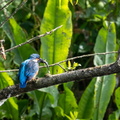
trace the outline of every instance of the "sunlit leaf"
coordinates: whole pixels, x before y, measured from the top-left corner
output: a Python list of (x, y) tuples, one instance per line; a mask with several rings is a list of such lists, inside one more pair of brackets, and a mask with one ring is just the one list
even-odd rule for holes
[(60, 116), (64, 117), (64, 111), (61, 107), (57, 106), (56, 108), (55, 106), (55, 112), (58, 117), (62, 117)]
[[(4, 71), (4, 73), (0, 73), (0, 80), (1, 78), (0, 83), (0, 89), (2, 89), (6, 87), (14, 84), (13, 80), (11, 78), (8, 74), (9, 73), (5, 73)], [(4, 70), (2, 63), (0, 61), (0, 70)]]
[(120, 109), (120, 87), (118, 87), (115, 91), (115, 102), (116, 104), (118, 109)]
[[(41, 47), (41, 53), (42, 57), (46, 59), (47, 60), (49, 64), (55, 63), (59, 61), (65, 60), (67, 58), (70, 45), (71, 41), (72, 33), (72, 28), (71, 13), (68, 7), (68, 0), (48, 0), (47, 6), (45, 10), (44, 17), (42, 21), (41, 28), (41, 33), (45, 33), (46, 31), (50, 31), (52, 29), (61, 25), (63, 25), (63, 27), (54, 32), (52, 35), (46, 36), (42, 38), (41, 39), (42, 46)], [(51, 73), (55, 74), (56, 73), (60, 73), (64, 70), (59, 67), (60, 66), (56, 66), (51, 68)], [(61, 65), (65, 65), (64, 63)]]

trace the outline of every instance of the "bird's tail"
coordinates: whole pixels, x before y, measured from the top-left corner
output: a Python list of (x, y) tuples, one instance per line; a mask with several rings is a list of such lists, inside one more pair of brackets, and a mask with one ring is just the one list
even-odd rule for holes
[(25, 88), (27, 84), (25, 83), (20, 83), (20, 88)]

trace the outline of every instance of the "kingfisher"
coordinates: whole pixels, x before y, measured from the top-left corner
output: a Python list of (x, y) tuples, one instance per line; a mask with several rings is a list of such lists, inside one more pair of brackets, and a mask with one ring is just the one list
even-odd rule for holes
[(31, 54), (29, 58), (21, 63), (19, 70), (18, 76), (20, 83), (20, 88), (25, 88), (27, 84), (27, 81), (34, 80), (37, 74), (38, 74), (39, 68), (39, 63), (42, 62), (40, 63), (45, 63), (47, 66), (48, 68), (48, 63), (42, 59), (41, 59), (39, 54)]

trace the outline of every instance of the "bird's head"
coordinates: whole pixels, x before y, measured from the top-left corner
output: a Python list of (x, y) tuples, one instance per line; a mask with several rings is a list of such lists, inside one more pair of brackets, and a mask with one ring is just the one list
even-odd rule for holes
[(49, 66), (47, 62), (45, 60), (41, 59), (39, 54), (31, 54), (29, 58), (30, 59), (34, 59), (35, 60), (39, 63), (42, 62), (40, 63), (45, 63), (48, 69), (49, 67)]
[(30, 59), (40, 59), (40, 55), (38, 54), (31, 54), (29, 58)]

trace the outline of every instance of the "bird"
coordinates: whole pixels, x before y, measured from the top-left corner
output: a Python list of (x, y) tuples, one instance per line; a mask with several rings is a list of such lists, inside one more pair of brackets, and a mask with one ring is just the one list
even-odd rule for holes
[(42, 62), (40, 63), (45, 63), (47, 66), (48, 68), (48, 63), (42, 59), (41, 59), (39, 54), (34, 54), (36, 53), (32, 54), (31, 54), (29, 58), (21, 63), (19, 70), (18, 76), (20, 83), (20, 88), (26, 88), (27, 84), (28, 81), (33, 80), (34, 80), (37, 74), (38, 74), (39, 68), (39, 63)]

